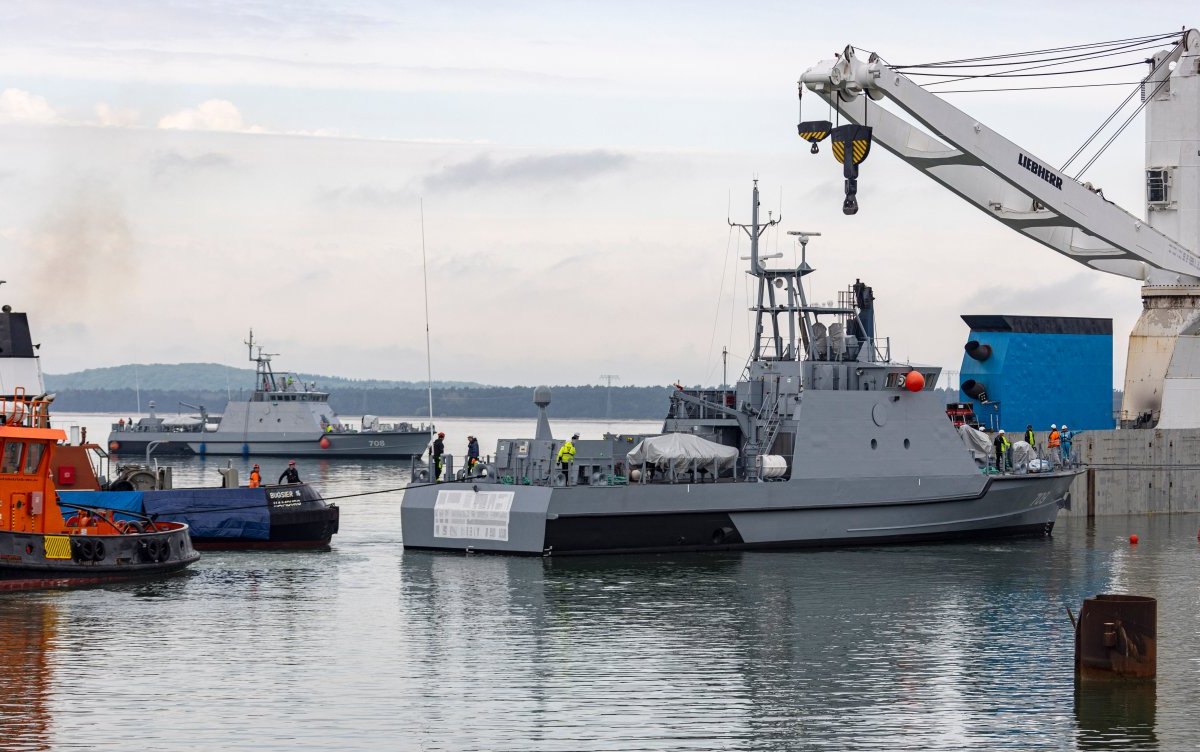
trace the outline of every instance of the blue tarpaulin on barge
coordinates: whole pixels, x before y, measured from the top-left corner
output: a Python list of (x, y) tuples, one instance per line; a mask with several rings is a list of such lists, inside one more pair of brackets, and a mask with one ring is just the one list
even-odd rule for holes
[[(143, 513), (143, 492), (137, 491), (58, 491), (61, 500), (70, 504), (76, 504), (81, 506), (128, 511), (138, 513)], [(77, 514), (77, 510), (64, 507), (63, 511), (65, 518)]]
[(139, 512), (160, 520), (180, 522), (189, 525), (191, 536), (199, 538), (242, 538), (256, 540), (268, 540), (270, 536), (270, 513), (264, 489), (236, 488), (212, 488), (208, 489), (181, 489), (139, 492), (95, 491), (66, 491), (58, 493), (64, 501), (85, 506)]

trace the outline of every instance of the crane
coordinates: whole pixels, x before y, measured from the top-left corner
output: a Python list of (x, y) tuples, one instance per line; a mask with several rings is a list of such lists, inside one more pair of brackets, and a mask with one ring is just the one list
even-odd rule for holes
[[(1200, 75), (1200, 30), (1182, 31), (1173, 47), (1154, 53), (1141, 92), (1146, 101), (1147, 202), (1144, 220), (1106, 199), (1098, 189), (1062, 173), (1034, 152), (1011, 141), (918, 84), (871, 52), (864, 60), (853, 47), (804, 71), (799, 84), (816, 93), (856, 126), (868, 126), (875, 142), (996, 220), (1051, 249), (1096, 270), (1142, 281), (1143, 312), (1130, 336), (1121, 417), (1123, 425), (1168, 428), (1200, 428), (1200, 258)], [(876, 103), (887, 98), (926, 129), (912, 124)], [(847, 213), (854, 212), (852, 176), (847, 168)], [(802, 123), (801, 134), (814, 141), (824, 136)]]

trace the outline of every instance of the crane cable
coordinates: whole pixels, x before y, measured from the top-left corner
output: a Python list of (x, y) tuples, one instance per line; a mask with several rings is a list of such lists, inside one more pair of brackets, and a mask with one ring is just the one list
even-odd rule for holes
[[(1095, 130), (1066, 162), (1060, 167), (1060, 172), (1064, 172), (1100, 134), (1102, 130), (1108, 126), (1112, 121), (1128, 104), (1138, 92), (1144, 92), (1143, 85), (1144, 81), (1139, 83), (1129, 94)], [(1148, 79), (1156, 74), (1163, 66), (1174, 51), (1174, 47), (1170, 52), (1159, 61), (1151, 70), (1145, 79)], [(1135, 116), (1145, 105), (1144, 102), (1134, 113)], [(1128, 121), (1121, 127), (1121, 131), (1128, 125)], [(1177, 48), (1182, 42), (1182, 40), (1176, 44)], [(1103, 152), (1103, 147), (1098, 154)], [(1104, 148), (1108, 148), (1106, 143)], [(1156, 89), (1155, 94), (1159, 91)], [(1090, 161), (1087, 166), (1090, 166)], [(1148, 101), (1149, 97), (1145, 101)]]
[(1170, 32), (1166, 33), (1099, 42), (1014, 53), (1009, 53), (979, 57), (894, 67), (901, 68), (946, 67), (962, 63), (997, 60), (1008, 58), (1017, 58), (1046, 53), (1070, 51), (1090, 48), (1111, 47), (1121, 44), (1129, 43), (1138, 44), (1180, 36), (1183, 32)]
[(1168, 83), (1169, 79), (1164, 79), (1158, 85), (1141, 103), (1116, 131), (1100, 148), (1097, 152), (1074, 177), (1077, 182), (1087, 169), (1089, 169), (1134, 119), (1146, 106)]

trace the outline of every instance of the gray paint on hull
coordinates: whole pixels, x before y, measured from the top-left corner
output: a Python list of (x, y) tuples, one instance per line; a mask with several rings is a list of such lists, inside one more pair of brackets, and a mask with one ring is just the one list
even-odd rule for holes
[[(402, 502), (402, 536), (406, 547), (536, 554), (545, 552), (546, 521), (568, 517), (631, 517), (653, 515), (727, 514), (747, 546), (835, 544), (859, 544), (904, 538), (986, 535), (995, 530), (1053, 525), (1059, 506), (1067, 502), (1073, 472), (1041, 475), (1009, 476), (989, 479), (978, 474), (979, 483), (962, 484), (959, 477), (921, 485), (934, 492), (897, 496), (896, 485), (912, 478), (839, 480), (820, 484), (798, 480), (781, 483), (731, 483), (565, 488), (456, 483), (409, 487)], [(507, 541), (438, 537), (434, 535), (434, 507), (440, 490), (513, 491)], [(832, 482), (840, 486), (840, 495), (826, 495)], [(944, 493), (955, 487), (963, 489), (957, 496)], [(612, 549), (624, 548), (620, 540), (614, 540)]]
[[(179, 439), (189, 434), (139, 432), (136, 441), (120, 440), (118, 454), (144, 453), (149, 442), (161, 442), (153, 449), (156, 454), (176, 453), (218, 456), (240, 456), (244, 454), (263, 456), (390, 458), (420, 456), (430, 440), (427, 433), (308, 434), (292, 437), (288, 436), (248, 434), (245, 439), (192, 441)], [(330, 439), (330, 448), (322, 449), (319, 442), (324, 435)], [(383, 446), (371, 445), (382, 441)]]

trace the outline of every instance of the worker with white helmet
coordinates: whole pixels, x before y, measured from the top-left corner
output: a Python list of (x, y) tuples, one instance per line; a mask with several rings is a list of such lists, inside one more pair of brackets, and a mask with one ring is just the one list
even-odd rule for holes
[(1011, 448), (1011, 442), (1007, 439), (1004, 429), (999, 429), (993, 441), (996, 458), (996, 468), (998, 472), (1004, 472), (1006, 467), (1006, 460), (1008, 452)]
[(1056, 424), (1051, 424), (1051, 428), (1047, 443), (1049, 458), (1053, 465), (1057, 468), (1061, 463), (1061, 435)]
[(1060, 450), (1063, 463), (1070, 463), (1072, 454), (1072, 440), (1075, 433), (1068, 429), (1068, 425), (1064, 423), (1061, 428), (1060, 433)]

